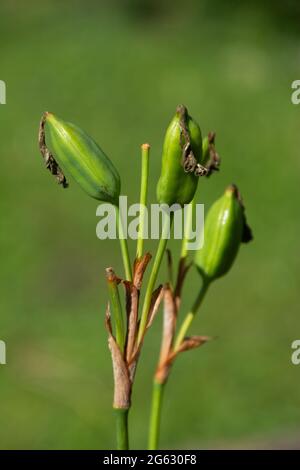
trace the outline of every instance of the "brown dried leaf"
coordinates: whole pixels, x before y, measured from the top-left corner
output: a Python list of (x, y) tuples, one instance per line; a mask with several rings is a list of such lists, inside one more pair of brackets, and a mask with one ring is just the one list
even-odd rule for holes
[(167, 380), (171, 369), (172, 361), (165, 363), (158, 367), (155, 373), (155, 381), (158, 383), (162, 384), (166, 383)]
[(109, 305), (107, 305), (106, 313), (105, 318), (105, 323), (109, 338), (108, 337), (108, 342), (109, 348), (111, 352), (113, 368), (114, 384), (114, 395), (113, 406), (116, 408), (128, 409), (130, 407), (131, 389), (131, 383), (127, 366), (124, 360), (122, 353), (119, 348), (112, 333), (110, 317)]
[(214, 338), (207, 336), (193, 336), (189, 337), (186, 337), (182, 342), (179, 348), (177, 349), (175, 354), (193, 349), (194, 349), (201, 346), (207, 342), (208, 341), (212, 340)]
[(131, 383), (133, 383), (137, 366), (139, 355), (140, 354), (137, 354), (135, 359), (128, 365), (129, 376), (131, 381)]
[(113, 404), (114, 408), (120, 408), (127, 409), (130, 407), (131, 389), (131, 383), (128, 371), (127, 366), (124, 360), (121, 352), (115, 340), (112, 335), (109, 335), (109, 347), (111, 352), (112, 358), (114, 381), (114, 399)]
[(179, 309), (181, 297), (181, 294), (184, 282), (187, 274), (189, 270), (192, 265), (192, 261), (188, 264), (186, 264), (186, 258), (181, 258), (179, 264), (177, 277), (176, 284), (174, 292), (174, 296), (176, 300), (176, 302), (177, 312)]
[(164, 303), (163, 326), (163, 331), (161, 347), (160, 355), (159, 364), (162, 364), (166, 362), (170, 352), (175, 331), (176, 321), (176, 307), (172, 291), (169, 285), (164, 286)]
[(208, 172), (207, 171), (207, 176), (211, 175), (213, 171), (218, 171), (219, 169), (220, 164), (221, 160), (219, 155), (216, 151), (215, 146), (215, 139), (216, 133), (214, 132), (209, 132), (208, 136), (209, 144), (209, 159), (206, 165)]
[[(158, 311), (160, 303), (163, 297), (163, 286), (159, 286), (153, 293), (150, 307), (148, 317), (148, 322), (143, 336), (141, 341), (140, 341), (138, 345), (136, 342), (135, 347), (130, 360), (130, 367), (133, 362), (137, 362), (143, 342), (143, 340), (147, 330), (150, 328)], [(139, 323), (138, 321), (138, 325), (139, 327)]]
[(135, 259), (134, 266), (134, 270), (133, 283), (136, 287), (139, 291), (140, 289), (142, 284), (143, 276), (147, 267), (148, 263), (150, 262), (151, 258), (152, 257), (150, 253), (147, 253), (138, 259)]
[(157, 313), (164, 294), (164, 290), (162, 285), (160, 285), (157, 289), (153, 291), (151, 301), (150, 307), (148, 315), (147, 324), (146, 330), (148, 330), (151, 326)]
[(136, 339), (137, 328), (138, 316), (138, 309), (139, 297), (137, 288), (132, 283), (130, 291), (130, 302), (129, 304), (130, 308), (127, 312), (127, 319), (128, 323), (127, 330), (126, 353), (126, 359), (127, 363), (129, 363), (134, 350)]

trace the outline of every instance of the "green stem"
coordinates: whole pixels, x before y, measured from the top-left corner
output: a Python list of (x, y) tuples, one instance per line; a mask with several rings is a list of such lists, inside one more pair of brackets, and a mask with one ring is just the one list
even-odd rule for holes
[(201, 304), (204, 298), (209, 286), (211, 281), (207, 278), (203, 278), (203, 283), (201, 288), (191, 309), (187, 314), (180, 328), (175, 341), (174, 347), (174, 351), (176, 351), (185, 337), (188, 330)]
[(152, 400), (150, 422), (149, 436), (148, 449), (151, 450), (157, 450), (159, 441), (160, 424), (161, 420), (161, 415), (163, 395), (165, 383), (163, 384), (159, 383), (154, 380), (153, 387)]
[(143, 306), (140, 323), (138, 334), (138, 344), (140, 343), (143, 337), (147, 324), (148, 315), (151, 304), (152, 293), (154, 289), (162, 259), (166, 249), (167, 244), (173, 218), (172, 219), (172, 214), (168, 214), (164, 217), (163, 224), (162, 233), (157, 250), (151, 272), (146, 291)]
[(120, 409), (122, 408), (116, 409), (117, 408), (114, 409), (116, 420), (116, 432), (117, 446), (117, 450), (127, 450), (129, 449), (128, 426), (128, 417), (129, 409)]
[(181, 254), (181, 258), (186, 258), (186, 257), (188, 253), (187, 245), (190, 239), (189, 237), (192, 225), (192, 221), (194, 208), (195, 204), (195, 199), (193, 199), (188, 206), (187, 212), (183, 213), (186, 214), (186, 219), (184, 225), (184, 236), (182, 242)]
[[(162, 408), (163, 394), (165, 387), (165, 383), (161, 384), (154, 379), (152, 397), (151, 414), (150, 418), (149, 439), (148, 450), (157, 450), (158, 447), (161, 417)], [(187, 332), (190, 325), (194, 318), (196, 313), (200, 306), (204, 298), (210, 284), (210, 280), (203, 278), (203, 282), (202, 287), (194, 303), (190, 312), (186, 316), (182, 324), (176, 339), (174, 347), (174, 352), (179, 347)]]
[(145, 216), (147, 200), (148, 183), (149, 167), (149, 156), (150, 144), (144, 144), (141, 146), (142, 154), (142, 161), (141, 178), (140, 201), (140, 208), (139, 227), (138, 236), (136, 257), (137, 259), (141, 257), (143, 253), (144, 233), (145, 220)]
[(115, 323), (116, 335), (116, 340), (118, 345), (123, 354), (124, 349), (125, 341), (124, 323), (122, 310), (119, 293), (116, 276), (111, 268), (106, 269), (107, 282), (110, 302), (112, 312), (111, 312)]
[(127, 280), (132, 281), (132, 273), (130, 260), (128, 247), (127, 240), (124, 236), (124, 231), (122, 219), (119, 208), (118, 206), (115, 206), (116, 212), (117, 229), (119, 238), (123, 263), (125, 271), (125, 275)]

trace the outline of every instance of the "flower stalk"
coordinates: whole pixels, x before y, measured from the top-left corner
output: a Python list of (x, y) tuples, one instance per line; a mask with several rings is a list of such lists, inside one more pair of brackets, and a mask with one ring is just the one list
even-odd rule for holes
[(163, 224), (161, 237), (158, 246), (147, 287), (141, 315), (141, 319), (138, 334), (138, 344), (140, 344), (143, 338), (147, 324), (147, 321), (151, 305), (151, 301), (152, 295), (158, 275), (161, 264), (167, 245), (170, 234), (173, 219), (172, 214), (166, 213), (163, 219)]
[[(111, 161), (95, 141), (79, 127), (63, 120), (51, 113), (43, 113), (39, 129), (39, 148), (47, 168), (64, 188), (69, 187), (65, 175), (70, 175), (87, 194), (98, 201), (108, 202), (114, 206), (118, 235), (125, 274), (123, 279), (117, 276), (111, 267), (106, 269), (106, 274), (109, 302), (106, 310), (105, 323), (112, 360), (114, 383), (113, 407), (116, 424), (117, 450), (129, 450), (128, 416), (131, 405), (131, 395), (137, 366), (146, 332), (151, 326), (163, 300), (163, 322), (161, 348), (153, 383), (153, 387), (148, 446), (150, 450), (158, 449), (164, 391), (173, 364), (180, 353), (202, 346), (212, 338), (205, 336), (187, 336), (192, 323), (203, 302), (212, 282), (228, 273), (236, 258), (241, 243), (251, 241), (252, 233), (246, 222), (245, 211), (238, 189), (235, 185), (230, 185), (222, 196), (214, 204), (207, 215), (204, 233), (204, 247), (196, 252), (194, 264), (202, 278), (202, 284), (190, 309), (177, 329), (184, 282), (192, 263), (187, 264), (188, 251), (199, 176), (208, 176), (219, 168), (220, 159), (215, 147), (215, 133), (210, 132), (203, 140), (200, 126), (189, 114), (185, 106), (179, 105), (167, 129), (163, 145), (161, 171), (156, 190), (158, 203), (170, 206), (163, 213), (162, 233), (155, 254), (140, 314), (140, 302), (144, 275), (151, 258), (151, 253), (144, 254), (145, 222), (148, 188), (150, 144), (142, 144), (141, 151), (140, 212), (135, 261), (131, 264), (128, 244), (119, 204), (121, 186), (120, 175)], [(175, 203), (179, 208), (189, 203), (177, 274), (173, 287), (173, 263), (171, 253), (168, 249), (169, 283), (156, 287), (159, 272), (170, 236), (173, 220)], [(124, 289), (124, 302), (121, 302), (119, 289)], [(49, 137), (50, 147), (46, 141), (46, 131)]]
[(203, 278), (203, 283), (201, 288), (198, 294), (190, 311), (186, 315), (178, 332), (174, 345), (174, 351), (177, 351), (182, 343), (195, 317), (195, 316), (199, 309), (201, 305), (208, 290), (210, 283), (209, 279)]
[(147, 203), (148, 184), (149, 166), (149, 157), (150, 145), (146, 143), (141, 146), (141, 157), (142, 162), (141, 177), (140, 200), (140, 208), (139, 225), (137, 246), (136, 257), (138, 260), (143, 255), (144, 237), (145, 218), (145, 214)]
[(129, 448), (128, 422), (128, 419), (129, 409), (114, 409), (114, 411), (116, 419), (116, 432), (117, 450), (128, 450)]
[(121, 211), (120, 210), (118, 205), (115, 206), (116, 213), (116, 217), (117, 229), (120, 246), (122, 259), (125, 273), (126, 280), (131, 281), (132, 281), (132, 271), (128, 246), (127, 239), (124, 232), (124, 228)]
[(148, 450), (157, 450), (159, 442), (159, 438), (161, 421), (161, 417), (163, 398), (165, 386), (165, 383), (158, 383), (155, 378), (153, 382), (152, 397), (151, 409), (150, 424), (149, 433)]

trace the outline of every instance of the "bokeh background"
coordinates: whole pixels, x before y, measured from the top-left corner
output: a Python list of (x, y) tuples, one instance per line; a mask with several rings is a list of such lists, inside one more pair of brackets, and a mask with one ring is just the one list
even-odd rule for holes
[[(97, 240), (95, 232), (97, 202), (89, 198), (73, 183), (68, 190), (62, 190), (45, 170), (37, 146), (38, 122), (43, 111), (50, 110), (86, 129), (102, 146), (118, 168), (122, 178), (122, 187), (130, 202), (136, 202), (139, 190), (140, 143), (151, 142), (150, 200), (155, 201), (155, 186), (159, 175), (162, 141), (166, 126), (178, 103), (185, 103), (206, 134), (210, 130), (217, 130), (217, 148), (222, 157), (222, 172), (199, 184), (198, 199), (208, 208), (230, 182), (237, 182), (242, 192), (256, 241), (242, 248), (231, 273), (213, 286), (192, 329), (193, 333), (217, 336), (217, 340), (200, 349), (183, 355), (176, 363), (166, 392), (161, 441), (162, 448), (296, 447), (300, 437), (300, 368), (291, 363), (291, 342), (300, 337), (299, 292), (299, 181), (300, 107), (291, 104), (291, 82), (300, 78), (299, 2), (295, 1), (142, 1), (2, 1), (0, 7), (0, 79), (7, 83), (7, 104), (0, 106), (1, 195), (0, 338), (7, 343), (7, 365), (0, 367), (0, 447), (11, 449), (102, 449), (114, 447), (114, 424), (111, 410), (112, 394), (111, 364), (103, 322), (106, 297), (104, 268), (111, 265), (122, 273), (118, 242)], [(161, 315), (147, 338), (137, 375), (130, 419), (132, 448), (146, 448), (151, 383), (159, 348)], [(182, 309), (188, 308), (199, 286), (199, 276), (191, 272)], [(178, 243), (172, 243), (174, 254), (178, 253)], [(151, 251), (155, 248), (155, 242), (146, 244)], [(164, 268), (159, 279), (164, 280)]]

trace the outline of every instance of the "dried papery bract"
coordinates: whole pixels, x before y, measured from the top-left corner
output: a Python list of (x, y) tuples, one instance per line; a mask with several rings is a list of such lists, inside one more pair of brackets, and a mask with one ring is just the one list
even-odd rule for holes
[(209, 132), (207, 136), (203, 139), (203, 143), (202, 147), (203, 153), (203, 164), (207, 169), (207, 175), (205, 176), (210, 176), (213, 171), (218, 171), (219, 169), (221, 160), (219, 155), (216, 150), (215, 145), (215, 141), (216, 133), (214, 132)]
[[(128, 440), (127, 425), (128, 413), (131, 403), (131, 393), (138, 361), (145, 333), (149, 329), (158, 310), (162, 297), (162, 286), (155, 290), (152, 295), (151, 304), (147, 321), (147, 325), (143, 336), (142, 341), (138, 341), (138, 323), (139, 325), (138, 313), (140, 292), (144, 274), (151, 257), (150, 253), (146, 253), (145, 255), (135, 261), (134, 266), (133, 281), (124, 280), (116, 276), (112, 268), (106, 270), (107, 279), (110, 296), (110, 302), (106, 312), (106, 318), (105, 322), (108, 333), (108, 342), (112, 357), (114, 381), (114, 396), (113, 407), (117, 413), (118, 429), (118, 449), (124, 449), (128, 448)], [(126, 320), (125, 331), (120, 333), (124, 325), (123, 324), (120, 301), (118, 295), (118, 285), (123, 285), (125, 294)], [(115, 326), (115, 333), (113, 332), (112, 319)], [(123, 432), (119, 431), (123, 428)]]
[(175, 337), (178, 312), (178, 298), (175, 293), (169, 285), (164, 286), (164, 297), (163, 330), (160, 354), (159, 360), (155, 374), (155, 382), (161, 384), (165, 384), (168, 378), (171, 366), (179, 353), (194, 349), (204, 344), (213, 338), (206, 336), (198, 336), (184, 337), (178, 347), (174, 348), (174, 341)]

